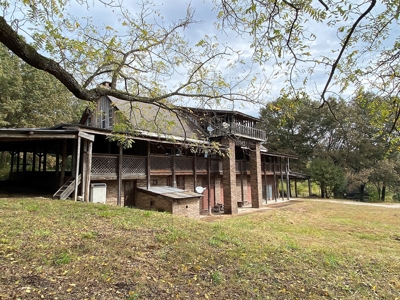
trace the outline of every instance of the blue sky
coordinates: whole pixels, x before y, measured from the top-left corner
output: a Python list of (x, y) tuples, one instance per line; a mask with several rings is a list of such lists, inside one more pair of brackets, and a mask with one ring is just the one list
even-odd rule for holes
[[(171, 1), (165, 0), (155, 0), (155, 8), (160, 10), (163, 20), (166, 24), (184, 18), (186, 14), (187, 6), (190, 5), (195, 9), (194, 19), (200, 22), (191, 25), (182, 32), (186, 39), (193, 45), (206, 35), (212, 36), (216, 36), (221, 44), (226, 44), (237, 50), (241, 49), (241, 56), (247, 64), (234, 70), (225, 70), (223, 61), (218, 67), (229, 75), (240, 77), (248, 74), (250, 68), (261, 80), (263, 76), (269, 80), (265, 87), (267, 91), (263, 94), (262, 101), (267, 102), (276, 99), (279, 95), (280, 90), (285, 86), (284, 83), (285, 77), (282, 75), (273, 75), (278, 70), (273, 60), (261, 66), (252, 64), (251, 60), (252, 50), (250, 46), (251, 40), (246, 38), (241, 37), (227, 28), (223, 31), (217, 30), (215, 26), (217, 13), (212, 0), (196, 1), (191, 2), (178, 0)], [(74, 2), (68, 8), (69, 12), (74, 15), (82, 18), (91, 16), (95, 24), (102, 26), (106, 24), (111, 26), (118, 30), (123, 30), (120, 26), (118, 19), (118, 8), (113, 11), (110, 7), (106, 7), (99, 1), (94, 0), (89, 2), (89, 8), (82, 7)], [(310, 43), (310, 53), (315, 57), (336, 57), (332, 50), (337, 50), (340, 46), (340, 41), (337, 36), (335, 29), (329, 28), (311, 22), (307, 25), (309, 31), (315, 33), (317, 38), (314, 42)], [(329, 69), (319, 65), (313, 74), (302, 73), (300, 79), (308, 77), (307, 89), (307, 93), (318, 100), (318, 95), (322, 90), (327, 79)], [(243, 105), (240, 103), (227, 103), (225, 108), (229, 109), (233, 108), (257, 117), (260, 106), (247, 103)], [(124, 1), (123, 6), (131, 12), (132, 16), (138, 10), (139, 6), (136, 1)], [(176, 78), (171, 80), (171, 84), (175, 84), (180, 79)], [(348, 95), (353, 91), (350, 88)], [(334, 87), (333, 92), (338, 90)]]

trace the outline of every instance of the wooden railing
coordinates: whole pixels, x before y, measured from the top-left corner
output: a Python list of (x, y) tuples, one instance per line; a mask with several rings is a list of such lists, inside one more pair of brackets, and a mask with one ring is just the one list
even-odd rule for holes
[(225, 127), (219, 124), (214, 127), (216, 127), (212, 133), (215, 136), (222, 136), (232, 134), (237, 136), (244, 137), (261, 141), (265, 141), (266, 139), (266, 132), (263, 130), (243, 125), (238, 123), (233, 122), (231, 123), (226, 123), (227, 125)]
[[(176, 157), (165, 155), (150, 155), (150, 172), (155, 174), (158, 173), (168, 173), (172, 174), (173, 164), (175, 162), (175, 171), (178, 175), (179, 173), (188, 174), (194, 174), (193, 168), (194, 166), (194, 157)], [(111, 155), (93, 154), (91, 175), (98, 176), (117, 176), (118, 170), (118, 155)], [(141, 156), (132, 156), (124, 155), (122, 163), (122, 176), (145, 176), (147, 172), (147, 157)], [(265, 163), (263, 162), (261, 166), (261, 173), (280, 174), (281, 170), (284, 174), (286, 171), (286, 165), (278, 163)], [(196, 157), (196, 172), (201, 173), (207, 173), (207, 158), (201, 157)], [(235, 163), (236, 173), (245, 172), (250, 171), (250, 164), (248, 161), (238, 160)], [(218, 159), (211, 159), (210, 166), (210, 172), (222, 174), (222, 161)]]
[[(193, 167), (194, 169), (194, 157), (184, 157), (161, 155), (150, 155), (150, 172), (155, 174), (158, 173), (172, 173), (173, 165), (175, 162), (175, 173), (190, 173), (194, 174)], [(116, 177), (118, 172), (118, 155), (93, 154), (92, 159), (92, 164), (91, 175), (99, 177)], [(124, 155), (122, 163), (122, 173), (123, 177), (136, 175), (141, 176), (145, 176), (147, 172), (147, 157), (141, 156), (132, 156)], [(201, 157), (196, 157), (196, 171), (200, 173), (207, 173), (207, 158)], [(210, 170), (213, 173), (218, 173), (222, 172), (222, 162), (217, 159), (211, 159)]]

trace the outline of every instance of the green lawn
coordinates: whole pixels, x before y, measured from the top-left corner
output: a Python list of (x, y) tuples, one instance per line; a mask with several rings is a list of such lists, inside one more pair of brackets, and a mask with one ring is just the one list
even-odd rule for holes
[(0, 198), (0, 299), (226, 299), (400, 299), (400, 209), (352, 205), (313, 201), (296, 202), (292, 205), (258, 213), (225, 218), (211, 222), (193, 220), (176, 217), (169, 214), (108, 206), (38, 198)]

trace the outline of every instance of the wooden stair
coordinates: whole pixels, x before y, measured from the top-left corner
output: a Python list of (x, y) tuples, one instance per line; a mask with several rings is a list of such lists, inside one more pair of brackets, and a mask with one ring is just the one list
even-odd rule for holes
[[(65, 182), (63, 186), (62, 185), (53, 196), (53, 198), (64, 200), (68, 198), (74, 190), (75, 188), (75, 177), (71, 177), (68, 181)], [(78, 187), (81, 182), (81, 175), (79, 175), (78, 178)]]

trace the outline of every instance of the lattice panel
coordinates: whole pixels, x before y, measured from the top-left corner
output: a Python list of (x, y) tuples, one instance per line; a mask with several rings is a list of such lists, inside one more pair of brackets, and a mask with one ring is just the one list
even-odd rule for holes
[(196, 170), (199, 171), (207, 171), (207, 159), (205, 158), (197, 158), (196, 161)]
[(193, 158), (181, 157), (176, 157), (175, 160), (175, 167), (177, 171), (192, 171), (193, 169)]
[(122, 173), (125, 174), (145, 175), (146, 173), (146, 158), (140, 157), (123, 157), (122, 164)]
[(220, 161), (216, 161), (212, 160), (211, 163), (211, 171), (214, 172), (218, 172), (222, 171), (222, 162)]
[(150, 166), (151, 170), (159, 171), (160, 170), (172, 170), (172, 157), (168, 156), (164, 157), (157, 156), (153, 156), (151, 157), (150, 158)]
[(113, 174), (113, 175), (117, 174), (118, 158), (116, 157), (107, 157), (93, 156), (92, 159), (92, 164), (91, 173), (94, 174)]

